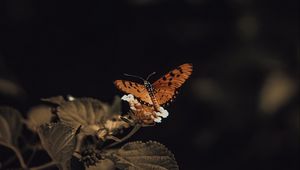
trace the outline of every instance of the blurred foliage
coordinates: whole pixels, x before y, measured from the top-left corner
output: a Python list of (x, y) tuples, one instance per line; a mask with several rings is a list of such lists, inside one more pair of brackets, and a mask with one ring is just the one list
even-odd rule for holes
[(17, 146), (18, 144), (18, 138), (20, 135), (22, 128), (22, 118), (20, 113), (16, 110), (12, 108), (5, 106), (0, 106), (0, 122), (1, 120), (0, 127), (1, 125), (0, 132), (0, 142), (3, 143), (5, 144), (3, 145), (12, 145)]
[(33, 131), (37, 131), (37, 127), (38, 128), (42, 125), (48, 123), (50, 123), (52, 118), (55, 116), (52, 114), (51, 107), (50, 107), (46, 105), (39, 105), (30, 109), (27, 114), (27, 119), (26, 123), (28, 128)]

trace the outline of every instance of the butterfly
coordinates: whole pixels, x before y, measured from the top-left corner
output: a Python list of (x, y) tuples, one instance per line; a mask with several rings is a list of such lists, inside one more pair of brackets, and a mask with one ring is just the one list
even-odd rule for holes
[(177, 93), (178, 88), (180, 88), (184, 82), (188, 79), (192, 72), (193, 68), (192, 64), (188, 63), (179, 66), (166, 74), (152, 84), (148, 80), (155, 72), (151, 74), (145, 79), (138, 76), (131, 75), (125, 74), (125, 75), (139, 78), (139, 79), (143, 80), (143, 85), (135, 82), (124, 80), (115, 80), (114, 83), (117, 88), (124, 93), (131, 94), (144, 104), (150, 106), (154, 106), (155, 110), (159, 110), (160, 106), (163, 106), (168, 103), (172, 101), (175, 97)]

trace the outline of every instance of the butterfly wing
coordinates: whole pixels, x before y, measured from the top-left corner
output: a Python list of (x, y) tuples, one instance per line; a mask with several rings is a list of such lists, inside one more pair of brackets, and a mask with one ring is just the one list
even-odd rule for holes
[(155, 90), (155, 96), (158, 101), (159, 104), (162, 105), (166, 104), (168, 102), (174, 98), (177, 92), (176, 90), (180, 87), (181, 87), (184, 82), (188, 79), (192, 72), (193, 68), (192, 64), (187, 63), (181, 65), (175, 69), (166, 74), (158, 80), (157, 81), (153, 83), (153, 87)]
[(120, 90), (125, 93), (134, 95), (137, 99), (145, 103), (145, 104), (149, 104), (151, 105), (153, 104), (148, 92), (145, 87), (144, 85), (129, 81), (121, 80), (115, 80), (114, 83), (116, 87)]

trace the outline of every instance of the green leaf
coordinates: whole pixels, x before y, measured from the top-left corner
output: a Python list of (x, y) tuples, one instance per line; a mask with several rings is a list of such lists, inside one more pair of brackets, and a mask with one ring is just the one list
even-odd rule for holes
[(144, 169), (167, 170), (178, 170), (179, 168), (175, 159), (172, 153), (163, 145), (159, 143), (154, 141), (150, 141), (145, 143), (139, 141), (137, 142), (131, 142), (126, 144), (121, 148), (115, 152), (111, 153), (112, 158), (115, 162), (116, 166), (121, 169), (128, 169), (133, 170), (140, 169)]
[(51, 120), (54, 115), (53, 113), (52, 115), (51, 107), (44, 105), (41, 105), (34, 107), (30, 109), (27, 115), (28, 115), (28, 118), (26, 122), (27, 127), (33, 131), (36, 131), (38, 127), (39, 127), (43, 124), (50, 123)]
[(110, 114), (108, 105), (103, 103), (98, 100), (90, 98), (77, 98), (76, 100), (70, 101), (65, 102), (58, 107), (58, 116), (62, 122), (63, 122), (75, 128), (79, 127), (81, 125), (83, 129), (85, 128), (97, 131), (99, 127), (94, 127), (94, 125), (99, 125), (103, 126), (103, 123), (109, 118)]
[(9, 107), (5, 106), (1, 106), (0, 109), (0, 143), (8, 145), (12, 145), (17, 146), (17, 141), (22, 129), (22, 117), (20, 113), (16, 109)]
[(38, 132), (42, 145), (48, 153), (53, 160), (58, 163), (65, 167), (67, 163), (69, 163), (70, 160), (74, 151), (76, 143), (76, 129), (73, 129), (73, 128), (62, 123), (51, 123), (40, 126), (40, 128), (38, 128)]

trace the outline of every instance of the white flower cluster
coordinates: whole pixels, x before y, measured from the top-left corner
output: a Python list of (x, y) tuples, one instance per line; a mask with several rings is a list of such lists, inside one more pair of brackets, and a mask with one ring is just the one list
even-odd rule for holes
[[(127, 94), (129, 95), (124, 95), (121, 99), (128, 102), (130, 106), (130, 109), (134, 111), (140, 110), (140, 107), (142, 107), (142, 105), (137, 99), (136, 100), (132, 94)], [(167, 118), (169, 114), (167, 110), (166, 110), (162, 107), (160, 107), (158, 112), (153, 109), (153, 113), (157, 116), (154, 116), (150, 113), (148, 113), (154, 121), (155, 122), (157, 123), (161, 123), (162, 118)], [(145, 114), (147, 114), (146, 112)]]
[(122, 96), (121, 100), (127, 101), (129, 103), (130, 107), (130, 109), (135, 111), (136, 110), (138, 109), (134, 106), (139, 105), (140, 105), (139, 101), (137, 99), (136, 100), (132, 94), (129, 94), (127, 95)]

